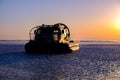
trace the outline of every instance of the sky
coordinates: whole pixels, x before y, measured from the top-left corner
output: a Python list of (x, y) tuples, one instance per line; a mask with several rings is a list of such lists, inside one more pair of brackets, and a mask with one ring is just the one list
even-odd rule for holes
[(29, 40), (29, 36), (28, 34), (31, 28), (37, 26), (44, 24), (50, 24), (63, 23), (67, 25), (70, 29), (71, 35), (71, 39), (80, 40), (120, 40), (120, 0), (0, 0), (0, 40)]

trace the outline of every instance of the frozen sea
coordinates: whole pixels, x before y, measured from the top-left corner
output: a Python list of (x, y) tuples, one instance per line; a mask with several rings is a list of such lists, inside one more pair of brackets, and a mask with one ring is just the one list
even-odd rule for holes
[(67, 54), (61, 53), (63, 54), (26, 54), (24, 50), (24, 45), (29, 41), (15, 40), (1, 40), (0, 43), (0, 80), (120, 80), (120, 42), (118, 41), (82, 41), (78, 44), (80, 44), (80, 48), (78, 51), (71, 53)]

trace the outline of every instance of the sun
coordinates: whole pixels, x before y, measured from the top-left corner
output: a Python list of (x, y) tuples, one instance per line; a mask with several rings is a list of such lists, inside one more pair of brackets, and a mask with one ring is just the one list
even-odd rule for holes
[(116, 29), (120, 30), (120, 13), (116, 18), (114, 23), (116, 28)]

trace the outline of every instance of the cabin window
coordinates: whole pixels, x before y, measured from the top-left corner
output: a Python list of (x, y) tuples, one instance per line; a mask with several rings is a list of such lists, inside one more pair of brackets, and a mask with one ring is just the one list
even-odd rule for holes
[(55, 41), (58, 41), (58, 35), (56, 34), (53, 35)]
[(63, 35), (64, 34), (64, 30), (62, 30)]
[(58, 30), (54, 30), (54, 33), (58, 33)]
[(41, 30), (39, 30), (38, 29), (37, 34), (40, 34)]

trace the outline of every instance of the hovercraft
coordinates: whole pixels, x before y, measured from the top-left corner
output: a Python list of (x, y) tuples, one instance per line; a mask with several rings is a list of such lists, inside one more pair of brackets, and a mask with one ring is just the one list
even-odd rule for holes
[(34, 27), (30, 30), (29, 34), (30, 38), (29, 42), (25, 44), (25, 52), (28, 53), (54, 53), (52, 52), (59, 53), (69, 53), (74, 51), (79, 50), (79, 43), (77, 43), (70, 39), (70, 33), (69, 29), (65, 24), (61, 23), (56, 23), (58, 24), (50, 25), (44, 25), (44, 24), (40, 26)]

